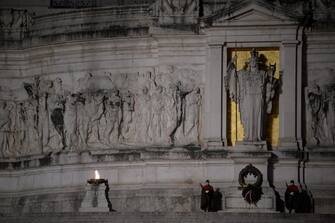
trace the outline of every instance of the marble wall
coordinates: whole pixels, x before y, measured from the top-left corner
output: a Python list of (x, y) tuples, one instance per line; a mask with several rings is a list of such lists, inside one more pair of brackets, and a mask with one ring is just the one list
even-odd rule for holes
[[(69, 41), (59, 44), (43, 46), (35, 48), (28, 48), (24, 50), (5, 50), (1, 66), (5, 69), (1, 74), (1, 101), (2, 105), (1, 158), (7, 158), (43, 154), (60, 151), (81, 151), (89, 149), (134, 148), (146, 146), (198, 146), (202, 143), (201, 117), (204, 89), (203, 79), (205, 47), (203, 38), (185, 35), (175, 38), (168, 36), (154, 38), (139, 33), (137, 38), (124, 37), (110, 40), (104, 39), (97, 41)], [(55, 14), (49, 17), (35, 19), (31, 44), (34, 44), (35, 35), (50, 35), (51, 29), (45, 29), (43, 34), (38, 31), (47, 26), (55, 27), (58, 23), (54, 23), (49, 19), (55, 19)], [(53, 35), (59, 32), (71, 34), (65, 26), (59, 26)], [(56, 16), (60, 23), (68, 23), (68, 18), (61, 15)], [(68, 15), (77, 20), (81, 25), (82, 20), (73, 12)], [(101, 18), (105, 19), (105, 14), (101, 14)]]
[[(335, 197), (334, 184), (334, 68), (334, 33), (328, 29), (333, 27), (326, 19), (332, 20), (333, 3), (325, 1), (311, 1), (310, 5), (301, 1), (239, 1), (205, 1), (187, 0), (173, 1), (161, 0), (154, 3), (101, 7), (86, 9), (51, 9), (39, 4), (31, 5), (27, 3), (16, 9), (7, 9), (11, 4), (0, 3), (0, 41), (0, 211), (9, 212), (77, 211), (84, 192), (84, 184), (96, 168), (110, 181), (112, 202), (117, 209), (131, 211), (197, 211), (199, 202), (199, 182), (209, 178), (223, 192), (226, 211), (247, 209), (238, 187), (237, 179), (242, 168), (251, 163), (263, 173), (264, 179), (263, 187), (264, 197), (258, 208), (253, 206), (252, 211), (274, 210), (274, 192), (284, 194), (286, 181), (293, 179), (314, 195), (317, 213), (331, 213)], [(269, 87), (268, 95), (279, 93), (279, 147), (269, 147), (262, 137), (248, 144), (239, 143), (233, 147), (227, 145), (227, 103), (229, 94), (224, 83), (229, 61), (227, 52), (233, 49), (265, 48), (279, 50), (280, 66), (276, 67), (282, 75), (278, 88)], [(250, 111), (249, 107), (244, 109), (245, 116)]]

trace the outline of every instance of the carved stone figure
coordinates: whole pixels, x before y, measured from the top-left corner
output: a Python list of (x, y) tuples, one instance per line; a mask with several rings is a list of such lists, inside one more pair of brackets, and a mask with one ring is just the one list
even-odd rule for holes
[(241, 119), (244, 130), (244, 141), (255, 142), (264, 140), (264, 126), (266, 114), (271, 112), (272, 102), (274, 95), (274, 91), (277, 84), (275, 83), (273, 75), (274, 75), (273, 68), (267, 70), (265, 69), (260, 69), (260, 57), (254, 48), (251, 52), (251, 57), (248, 63), (248, 67), (237, 72), (234, 65), (230, 61), (227, 72), (226, 83), (229, 93), (230, 98), (238, 104), (241, 115)]
[(120, 136), (120, 130), (122, 118), (122, 110), (121, 108), (122, 104), (122, 100), (119, 94), (119, 90), (118, 89), (114, 89), (109, 96), (106, 101), (106, 108), (105, 115), (107, 123), (106, 124), (106, 129), (104, 133), (104, 137), (105, 141), (104, 142), (108, 144), (113, 144), (117, 143)]
[(312, 121), (311, 125), (314, 139), (316, 140), (316, 144), (320, 144), (320, 139), (325, 137), (324, 136), (324, 128), (323, 124), (325, 119), (324, 114), (322, 110), (322, 95), (321, 90), (319, 86), (315, 84), (315, 85), (309, 88), (309, 90), (307, 87), (307, 102), (309, 106), (312, 117)]
[(19, 155), (24, 155), (28, 152), (24, 144), (25, 144), (26, 133), (25, 124), (27, 117), (26, 112), (24, 106), (24, 102), (21, 101), (21, 102), (16, 103), (15, 109), (13, 109), (15, 112), (15, 118), (16, 116), (15, 125), (14, 123), (16, 131), (14, 132), (15, 144), (14, 146), (17, 147), (16, 150)]
[(173, 98), (175, 102), (175, 106), (176, 112), (175, 110), (176, 118), (175, 117), (176, 122), (174, 128), (170, 134), (170, 140), (172, 144), (176, 141), (175, 140), (179, 138), (179, 139), (184, 137), (185, 135), (184, 129), (185, 119), (186, 101), (185, 103), (186, 96), (191, 92), (186, 89), (185, 90), (181, 81), (178, 81), (175, 85), (175, 89), (174, 93)]
[(196, 9), (197, 5), (197, 1), (195, 0), (161, 0), (161, 9), (165, 14), (172, 15), (186, 15), (190, 14)]
[(149, 128), (151, 124), (151, 98), (150, 96), (148, 87), (144, 86), (141, 90), (141, 92), (137, 95), (136, 100), (135, 116), (136, 117), (135, 122), (135, 130), (136, 128), (135, 137), (135, 141), (141, 143), (147, 143), (151, 141), (151, 139), (149, 135)]
[(128, 139), (131, 137), (134, 130), (133, 127), (133, 117), (135, 102), (133, 94), (129, 91), (128, 90), (124, 96), (123, 95), (122, 106), (123, 116), (122, 128), (122, 132), (121, 132), (123, 139)]
[(23, 137), (21, 144), (22, 148), (24, 149), (24, 153), (22, 153), (26, 155), (37, 154), (41, 153), (40, 148), (38, 134), (37, 118), (36, 109), (36, 101), (35, 100), (31, 101), (26, 101), (24, 102), (22, 107), (21, 108), (21, 117), (22, 125), (20, 129), (18, 129), (21, 133)]
[(327, 122), (329, 126), (328, 127), (330, 134), (330, 144), (335, 144), (335, 83), (333, 82), (326, 86), (326, 96), (325, 101), (326, 99), (328, 109), (327, 112)]
[(152, 95), (152, 104), (151, 102), (152, 107), (152, 111), (151, 122), (149, 130), (151, 139), (156, 143), (162, 140), (163, 136), (164, 136), (163, 132), (164, 124), (165, 123), (163, 117), (165, 107), (163, 97), (163, 86), (159, 85), (158, 85)]
[(199, 137), (200, 117), (201, 102), (202, 98), (200, 88), (196, 88), (186, 96), (186, 109), (185, 114), (184, 129), (184, 133), (185, 137), (186, 137), (197, 140), (198, 143), (199, 141)]
[(274, 76), (276, 69), (276, 64), (272, 65), (270, 64), (268, 72), (268, 80), (266, 84), (265, 95), (265, 103), (267, 107), (267, 111), (266, 109), (267, 114), (271, 114), (273, 105), (272, 106), (273, 99), (275, 96), (277, 87), (278, 87), (279, 82), (278, 80), (274, 78)]
[(3, 158), (9, 157), (14, 154), (13, 153), (13, 143), (13, 139), (11, 139), (12, 135), (12, 131), (13, 121), (11, 114), (13, 110), (13, 104), (9, 103), (5, 101), (0, 101), (0, 152), (0, 157)]
[(33, 21), (27, 10), (15, 9), (9, 9), (3, 8), (5, 9), (0, 9), (1, 13), (0, 14), (0, 32), (3, 33), (2, 38), (6, 40), (21, 40), (27, 35), (29, 30), (32, 25)]
[(178, 127), (178, 120), (180, 119), (181, 101), (179, 91), (179, 87), (174, 84), (170, 84), (170, 85), (167, 89), (167, 94), (165, 98), (166, 104), (166, 128), (169, 135), (168, 135), (170, 143), (173, 143), (175, 139), (175, 133)]
[(159, 16), (159, 23), (162, 25), (167, 25), (180, 24), (185, 25), (190, 24), (194, 24), (197, 22), (197, 18), (199, 9), (198, 4), (199, 0), (160, 0), (155, 2), (152, 6), (154, 16)]
[[(89, 108), (85, 105), (89, 102), (88, 101), (83, 94), (78, 94), (80, 95), (77, 95), (76, 103), (77, 119), (77, 127), (78, 149), (86, 149), (88, 144), (88, 139), (90, 132), (90, 119), (91, 117), (87, 108)], [(88, 97), (87, 94), (86, 97)]]
[(335, 143), (335, 122), (334, 118), (335, 112), (335, 83), (329, 83), (321, 86), (314, 82), (312, 85), (306, 88), (306, 102), (309, 112), (311, 130), (314, 141), (312, 144), (321, 145), (331, 145)]
[(38, 99), (39, 109), (39, 113), (38, 115), (39, 119), (38, 126), (38, 130), (42, 147), (42, 148), (47, 147), (51, 135), (50, 134), (50, 128), (52, 128), (51, 124), (50, 113), (50, 106), (48, 103), (48, 99), (52, 92), (53, 85), (53, 81), (43, 81), (43, 84), (41, 84), (40, 88), (40, 94)]
[(53, 88), (54, 92), (48, 97), (48, 102), (47, 100), (48, 105), (49, 122), (50, 123), (49, 128), (49, 137), (47, 145), (47, 151), (50, 150), (58, 150), (63, 149), (65, 144), (64, 129), (64, 114), (65, 108), (66, 94), (62, 87), (62, 81), (60, 78), (58, 78), (53, 81)]
[(91, 146), (95, 147), (97, 146), (101, 146), (103, 140), (104, 132), (106, 125), (106, 121), (104, 117), (105, 111), (105, 103), (106, 97), (103, 91), (95, 91), (93, 92), (89, 92), (87, 96), (87, 103), (85, 103), (85, 107), (88, 112), (89, 119), (88, 128), (88, 144)]
[(65, 148), (68, 150), (73, 150), (77, 144), (77, 111), (76, 109), (77, 97), (75, 94), (71, 94), (66, 97), (66, 98), (64, 114), (64, 130), (65, 144)]

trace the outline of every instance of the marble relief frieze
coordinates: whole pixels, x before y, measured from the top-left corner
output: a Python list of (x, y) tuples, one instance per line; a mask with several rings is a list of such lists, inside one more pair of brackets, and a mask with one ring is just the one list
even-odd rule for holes
[(317, 80), (311, 81), (305, 89), (305, 99), (307, 110), (307, 144), (313, 146), (313, 145), (328, 146), (335, 144), (335, 87), (334, 70), (330, 69), (328, 75), (324, 75), (324, 78)]
[(111, 149), (130, 148), (148, 146), (160, 146), (167, 147), (191, 145), (196, 147), (201, 141), (201, 111), (203, 90), (199, 73), (188, 68), (177, 68), (171, 65), (166, 72), (152, 72), (132, 74), (112, 74), (107, 72), (102, 75), (90, 73), (81, 78), (70, 88), (63, 82), (62, 78), (46, 79), (42, 77), (37, 77), (22, 84), (27, 96), (23, 99), (11, 100), (5, 96), (9, 93), (1, 90), (0, 130), (1, 158), (12, 158), (22, 156), (43, 154), (64, 151), (74, 152), (95, 149)]
[(4, 8), (6, 9), (0, 9), (0, 32), (1, 30), (0, 40), (22, 40), (29, 35), (30, 28), (31, 28), (33, 24), (33, 20), (31, 15), (29, 14), (27, 10), (21, 9), (8, 9)]

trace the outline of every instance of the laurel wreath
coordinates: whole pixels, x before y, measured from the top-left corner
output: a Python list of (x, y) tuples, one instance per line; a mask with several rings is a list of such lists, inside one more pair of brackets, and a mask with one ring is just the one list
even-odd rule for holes
[[(261, 184), (262, 186), (263, 181), (263, 177), (261, 172), (255, 167), (251, 164), (250, 164), (243, 168), (240, 172), (238, 181), (242, 188), (242, 195), (244, 199), (247, 203), (256, 205), (257, 207), (257, 202), (261, 199), (262, 193), (263, 195)], [(255, 183), (253, 184), (246, 184), (245, 181), (245, 177), (250, 174), (254, 175), (257, 179)]]

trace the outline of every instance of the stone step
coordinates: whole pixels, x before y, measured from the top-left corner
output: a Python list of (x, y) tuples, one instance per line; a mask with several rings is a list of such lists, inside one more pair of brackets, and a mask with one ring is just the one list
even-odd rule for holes
[(265, 223), (269, 222), (280, 223), (335, 223), (335, 215), (309, 214), (298, 214), (276, 213), (210, 213), (196, 212), (175, 213), (159, 212), (155, 213), (147, 212), (123, 212), (101, 213), (93, 212), (95, 213), (50, 213), (28, 214), (21, 215), (9, 214), (0, 214), (0, 223), (86, 223), (91, 222), (99, 223), (97, 222), (128, 223), (167, 223), (201, 223), (205, 222), (210, 223), (214, 223), (218, 222), (223, 223)]

